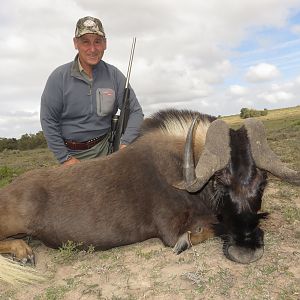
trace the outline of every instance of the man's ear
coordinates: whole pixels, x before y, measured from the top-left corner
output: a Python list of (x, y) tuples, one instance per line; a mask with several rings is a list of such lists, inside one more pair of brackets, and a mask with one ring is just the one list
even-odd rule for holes
[(77, 44), (77, 40), (74, 36), (73, 40), (74, 46), (76, 50), (78, 49)]

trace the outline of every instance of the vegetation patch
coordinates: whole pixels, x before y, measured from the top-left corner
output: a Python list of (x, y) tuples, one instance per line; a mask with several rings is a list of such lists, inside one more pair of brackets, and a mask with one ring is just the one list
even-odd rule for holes
[(243, 119), (254, 117), (266, 116), (268, 114), (268, 110), (266, 109), (262, 110), (258, 110), (246, 108), (242, 108), (240, 112), (240, 117)]
[(12, 181), (13, 179), (14, 178), (21, 174), (23, 172), (20, 170), (16, 169), (6, 166), (0, 166), (0, 187), (2, 187), (6, 185)]

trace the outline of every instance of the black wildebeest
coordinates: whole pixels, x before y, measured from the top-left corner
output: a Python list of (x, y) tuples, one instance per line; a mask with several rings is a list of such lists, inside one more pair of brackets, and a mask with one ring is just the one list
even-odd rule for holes
[(244, 126), (237, 130), (230, 129), (224, 121), (197, 112), (169, 110), (159, 112), (144, 122), (141, 136), (132, 145), (107, 157), (83, 162), (74, 166), (35, 170), (22, 175), (0, 191), (0, 253), (12, 253), (18, 260), (31, 259), (33, 252), (23, 240), (6, 239), (19, 234), (32, 235), (51, 247), (58, 247), (69, 240), (82, 243), (87, 246), (91, 244), (97, 249), (105, 249), (133, 243), (156, 237), (160, 238), (165, 245), (173, 247), (175, 252), (179, 253), (192, 245), (219, 234), (224, 238), (223, 252), (229, 259), (242, 263), (249, 263), (260, 258), (263, 253), (263, 233), (259, 226), (259, 221), (266, 215), (259, 212), (268, 172), (291, 183), (300, 184), (300, 173), (290, 169), (272, 152), (267, 143), (262, 123), (253, 119), (247, 120)]

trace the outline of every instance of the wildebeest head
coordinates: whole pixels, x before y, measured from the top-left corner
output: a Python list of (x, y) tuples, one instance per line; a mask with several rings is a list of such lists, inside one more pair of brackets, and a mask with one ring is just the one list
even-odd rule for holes
[(224, 121), (218, 120), (212, 122), (207, 132), (204, 149), (195, 168), (193, 154), (193, 143), (194, 127), (198, 120), (194, 119), (188, 134), (185, 147), (183, 172), (184, 182), (176, 186), (191, 192), (198, 192), (211, 180), (216, 194), (215, 211), (225, 232), (224, 253), (229, 259), (241, 263), (248, 263), (258, 260), (263, 254), (263, 232), (259, 227), (259, 220), (266, 217), (267, 213), (257, 213), (260, 209), (268, 172), (279, 178), (295, 184), (300, 184), (300, 173), (290, 169), (278, 158), (268, 145), (263, 124), (255, 119), (247, 119), (244, 126), (236, 130), (230, 129)]

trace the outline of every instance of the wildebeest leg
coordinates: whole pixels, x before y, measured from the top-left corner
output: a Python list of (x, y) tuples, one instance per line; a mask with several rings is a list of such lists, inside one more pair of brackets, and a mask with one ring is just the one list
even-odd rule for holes
[(0, 254), (11, 254), (13, 257), (13, 259), (18, 261), (24, 264), (28, 262), (32, 264), (33, 265), (35, 264), (34, 255), (32, 250), (23, 240), (19, 239), (20, 240), (8, 240), (0, 241)]
[(188, 231), (179, 237), (179, 238), (176, 244), (173, 249), (173, 251), (177, 254), (179, 254), (192, 246), (200, 243), (206, 240), (215, 236), (214, 231), (210, 228), (201, 228), (199, 232), (194, 232)]
[(16, 192), (16, 188), (14, 189), (7, 187), (2, 189), (1, 188), (0, 199), (0, 253), (10, 254), (16, 260), (22, 263), (28, 262), (34, 265), (34, 256), (31, 249), (20, 237), (26, 236), (28, 232), (28, 226), (33, 219), (37, 216), (35, 209), (35, 204), (33, 200), (32, 203), (28, 200), (21, 198), (20, 194)]
[(14, 218), (8, 215), (1, 215), (0, 232), (0, 254), (8, 254), (12, 255), (13, 259), (17, 260), (23, 264), (28, 262), (33, 265), (35, 264), (33, 250), (21, 239), (11, 239), (8, 237), (21, 237), (25, 235), (20, 232), (26, 232), (24, 224), (22, 224), (22, 219), (17, 216)]

